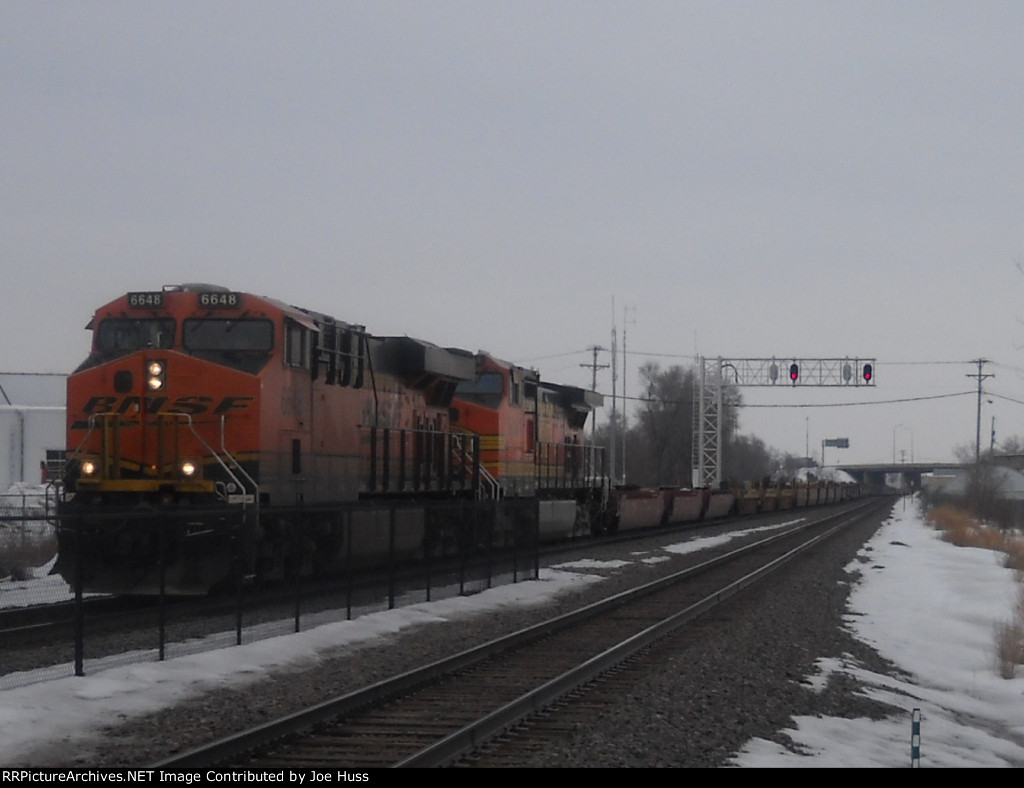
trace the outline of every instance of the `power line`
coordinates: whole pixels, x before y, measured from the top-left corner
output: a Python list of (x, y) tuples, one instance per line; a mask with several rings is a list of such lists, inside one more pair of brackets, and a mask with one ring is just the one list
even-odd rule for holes
[(927, 366), (950, 365), (962, 365), (976, 362), (973, 360), (933, 360), (929, 361), (884, 361), (885, 366)]
[[(878, 363), (887, 367), (894, 366), (927, 366), (950, 365), (962, 365), (975, 363), (975, 360), (941, 360), (919, 361), (891, 361), (878, 359)], [(632, 351), (636, 355), (651, 357), (660, 357), (696, 360), (700, 357), (692, 354), (682, 354), (662, 353), (639, 351)]]
[[(939, 366), (976, 364), (978, 359), (960, 360), (931, 360), (919, 361), (883, 360), (878, 360), (879, 365), (886, 367), (901, 366)], [(671, 358), (695, 361), (700, 357), (693, 354), (638, 351), (634, 350), (630, 355), (657, 358)], [(592, 348), (588, 347), (555, 354), (527, 359), (520, 359), (515, 363), (523, 364), (590, 353)], [(985, 363), (990, 363), (1024, 373), (1023, 369), (999, 362), (986, 359)]]
[(1021, 405), (1024, 405), (1024, 400), (1015, 399), (1007, 396), (998, 394), (991, 392), (987, 392), (987, 396)]
[[(895, 404), (952, 398), (973, 395), (974, 390), (954, 393), (884, 400), (874, 400), (863, 402), (825, 403), (816, 404), (810, 403), (765, 404), (733, 403), (733, 407), (740, 408), (821, 408), (848, 407)], [(643, 397), (629, 397), (628, 401), (644, 403), (655, 403), (667, 405), (673, 405), (690, 404), (691, 400), (672, 400)], [(999, 397), (1023, 404), (1024, 402), (1013, 400), (1007, 397)]]
[(849, 407), (879, 405), (895, 404), (943, 399), (973, 395), (975, 391), (965, 391), (956, 393), (884, 400), (875, 400), (864, 402), (829, 403), (815, 404), (754, 404), (740, 403), (736, 407), (745, 408), (818, 408)]
[[(867, 405), (897, 404), (963, 396), (967, 394), (977, 394), (976, 389), (969, 392), (961, 392), (949, 394), (876, 401), (822, 404), (741, 404), (740, 407), (755, 408), (796, 408), (825, 407), (849, 407)], [(978, 364), (979, 359), (966, 360), (894, 361), (879, 361), (878, 365), (886, 367), (897, 366), (938, 366)], [(584, 354), (591, 356), (594, 348), (590, 347), (515, 362), (525, 364), (540, 361), (578, 356)], [(686, 359), (695, 359), (692, 355), (635, 351), (630, 355)], [(1023, 374), (1024, 369), (996, 361), (984, 359), (984, 363)], [(1024, 401), (991, 392), (984, 392), (989, 396), (1024, 406)], [(629, 402), (652, 402), (647, 397), (621, 397)], [(593, 370), (593, 362), (575, 365)], [(665, 401), (665, 404), (680, 404), (673, 402)], [(976, 379), (977, 375), (967, 375)], [(562, 370), (570, 369), (566, 365)], [(601, 365), (601, 369), (608, 367)]]
[(561, 353), (527, 359), (520, 359), (514, 362), (517, 364), (526, 364), (553, 359), (562, 358), (588, 353), (593, 349), (591, 348), (584, 348), (582, 349), (569, 351)]

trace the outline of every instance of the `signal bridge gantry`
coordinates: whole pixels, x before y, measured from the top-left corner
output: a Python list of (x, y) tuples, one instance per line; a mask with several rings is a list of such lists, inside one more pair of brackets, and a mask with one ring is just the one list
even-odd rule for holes
[(722, 481), (722, 451), (723, 435), (721, 429), (725, 387), (730, 386), (742, 387), (759, 386), (763, 387), (782, 386), (841, 387), (874, 386), (875, 359), (855, 357), (831, 358), (748, 358), (732, 359), (699, 357), (693, 403), (694, 437), (693, 444), (692, 483), (694, 487), (720, 486)]

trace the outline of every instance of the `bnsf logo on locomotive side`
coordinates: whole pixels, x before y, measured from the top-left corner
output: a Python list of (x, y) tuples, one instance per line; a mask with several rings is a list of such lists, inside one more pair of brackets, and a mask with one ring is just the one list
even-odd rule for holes
[(213, 397), (198, 395), (183, 396), (172, 401), (167, 397), (141, 397), (134, 394), (120, 398), (116, 396), (95, 396), (87, 400), (81, 411), (86, 416), (105, 413), (114, 413), (122, 415), (143, 410), (150, 414), (162, 413), (196, 415), (208, 413), (220, 415), (230, 411), (247, 409), (255, 397), (249, 396), (225, 396), (217, 403)]

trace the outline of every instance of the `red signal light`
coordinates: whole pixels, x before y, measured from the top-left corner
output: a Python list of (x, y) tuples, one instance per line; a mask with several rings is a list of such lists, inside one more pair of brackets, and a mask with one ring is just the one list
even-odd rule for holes
[(790, 365), (789, 374), (791, 381), (795, 384), (799, 377), (799, 365), (795, 363)]
[(873, 364), (865, 364), (863, 367), (863, 379), (867, 382), (871, 382), (873, 375)]

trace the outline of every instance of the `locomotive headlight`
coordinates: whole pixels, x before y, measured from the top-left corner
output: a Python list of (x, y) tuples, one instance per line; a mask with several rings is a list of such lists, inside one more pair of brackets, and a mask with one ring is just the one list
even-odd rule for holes
[(188, 460), (181, 462), (180, 469), (181, 475), (187, 478), (193, 477), (197, 471), (197, 466), (193, 461)]
[(89, 460), (84, 460), (81, 465), (81, 472), (83, 476), (91, 476), (95, 474), (96, 470), (96, 465), (93, 461)]
[(166, 381), (166, 367), (163, 361), (156, 360), (148, 361), (146, 366), (147, 376), (147, 388), (151, 391), (158, 391), (164, 388)]

